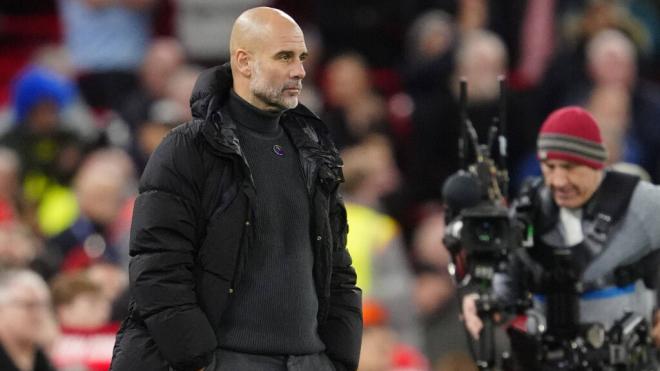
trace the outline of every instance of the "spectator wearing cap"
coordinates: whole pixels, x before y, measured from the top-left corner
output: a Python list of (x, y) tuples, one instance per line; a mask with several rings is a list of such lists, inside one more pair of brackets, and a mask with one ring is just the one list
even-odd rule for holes
[(74, 195), (67, 186), (82, 158), (84, 147), (80, 139), (61, 125), (61, 113), (71, 103), (75, 93), (74, 84), (63, 76), (42, 67), (28, 67), (15, 80), (12, 93), (12, 104), (15, 117), (14, 125), (0, 140), (0, 144), (15, 151), (21, 165), (20, 181), (27, 204), (26, 215), (35, 214), (37, 229), (45, 235), (52, 235), (66, 228), (76, 216)]
[[(534, 246), (523, 253), (524, 258), (516, 259), (510, 268), (495, 285), (495, 292), (505, 302), (530, 292), (536, 294), (534, 308), (544, 316), (548, 315), (543, 297), (550, 294), (547, 283), (530, 272), (556, 272), (557, 266), (551, 264), (559, 250), (570, 254), (565, 267), (576, 279), (575, 292), (565, 293), (578, 296), (579, 310), (576, 317), (578, 323), (601, 323), (607, 330), (629, 310), (645, 318), (651, 323), (657, 301), (657, 252), (660, 248), (660, 188), (631, 175), (605, 169), (607, 155), (598, 125), (590, 113), (579, 107), (565, 107), (552, 112), (541, 127), (537, 143), (537, 156), (541, 163), (543, 179), (536, 179), (524, 184), (521, 197), (513, 205), (517, 205), (526, 200), (532, 200), (530, 218), (534, 231)], [(467, 328), (474, 338), (478, 338), (483, 323), (476, 313), (475, 294), (468, 294), (463, 299), (463, 311)], [(660, 345), (660, 325), (656, 324), (653, 333), (656, 345)]]
[(563, 160), (586, 166), (595, 170), (601, 170), (607, 157), (606, 151), (603, 145), (599, 127), (591, 115), (583, 109), (576, 107), (569, 107), (555, 111), (550, 115), (541, 128), (537, 144), (539, 159), (543, 162), (549, 160)]

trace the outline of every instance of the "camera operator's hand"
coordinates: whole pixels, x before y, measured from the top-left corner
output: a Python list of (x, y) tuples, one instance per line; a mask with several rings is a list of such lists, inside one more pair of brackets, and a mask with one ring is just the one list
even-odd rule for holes
[(477, 302), (479, 295), (475, 293), (464, 296), (462, 302), (462, 313), (464, 322), (467, 329), (470, 334), (475, 340), (479, 340), (479, 335), (483, 327), (483, 321), (479, 318), (477, 308)]
[(653, 340), (654, 344), (656, 348), (660, 349), (660, 309), (657, 309), (654, 314), (653, 322), (653, 326), (651, 332), (651, 336)]

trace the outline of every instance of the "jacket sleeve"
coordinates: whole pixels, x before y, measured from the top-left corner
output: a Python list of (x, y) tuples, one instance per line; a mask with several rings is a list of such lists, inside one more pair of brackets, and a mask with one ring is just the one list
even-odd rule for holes
[(363, 325), (362, 320), (362, 298), (361, 291), (356, 285), (356, 275), (349, 252), (346, 248), (346, 238), (348, 230), (348, 225), (346, 221), (346, 213), (341, 196), (335, 191), (334, 199), (331, 203), (330, 218), (332, 231), (334, 238), (334, 244), (332, 260), (332, 276), (330, 286), (330, 299), (328, 315), (326, 321), (319, 326), (319, 333), (326, 346), (326, 353), (332, 360), (339, 371), (348, 370), (356, 370), (358, 365), (361, 343)]
[(212, 353), (216, 346), (215, 334), (206, 317), (197, 304), (193, 269), (197, 246), (196, 246), (201, 187), (195, 180), (196, 174), (202, 174), (200, 157), (191, 140), (182, 133), (175, 131), (167, 136), (151, 157), (141, 179), (140, 192), (135, 204), (130, 239), (130, 249), (131, 259), (129, 269), (131, 293), (136, 303), (135, 307), (165, 360), (176, 370), (194, 370), (205, 366), (211, 361)]

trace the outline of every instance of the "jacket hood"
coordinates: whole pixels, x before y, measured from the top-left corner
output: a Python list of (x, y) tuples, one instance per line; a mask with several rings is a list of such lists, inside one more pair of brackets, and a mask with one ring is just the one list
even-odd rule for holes
[(199, 76), (191, 94), (190, 104), (193, 117), (197, 119), (206, 119), (221, 106), (222, 102), (227, 101), (233, 82), (230, 65), (228, 62), (227, 63), (204, 70)]

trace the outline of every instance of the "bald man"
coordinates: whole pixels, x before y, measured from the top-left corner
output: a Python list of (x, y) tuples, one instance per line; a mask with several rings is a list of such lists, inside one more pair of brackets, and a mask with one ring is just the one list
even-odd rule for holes
[(346, 246), (347, 225), (344, 204), (337, 190), (343, 180), (342, 163), (325, 127), (318, 117), (298, 102), (305, 71), (303, 64), (308, 54), (302, 30), (290, 16), (276, 9), (263, 7), (247, 10), (235, 21), (230, 38), (231, 62), (202, 72), (190, 97), (193, 120), (171, 131), (149, 160), (140, 183), (140, 194), (135, 203), (130, 246), (131, 262), (130, 267), (131, 313), (117, 337), (112, 370), (257, 370), (261, 371), (306, 370), (356, 370), (361, 342), (361, 292), (355, 285), (356, 278)]

